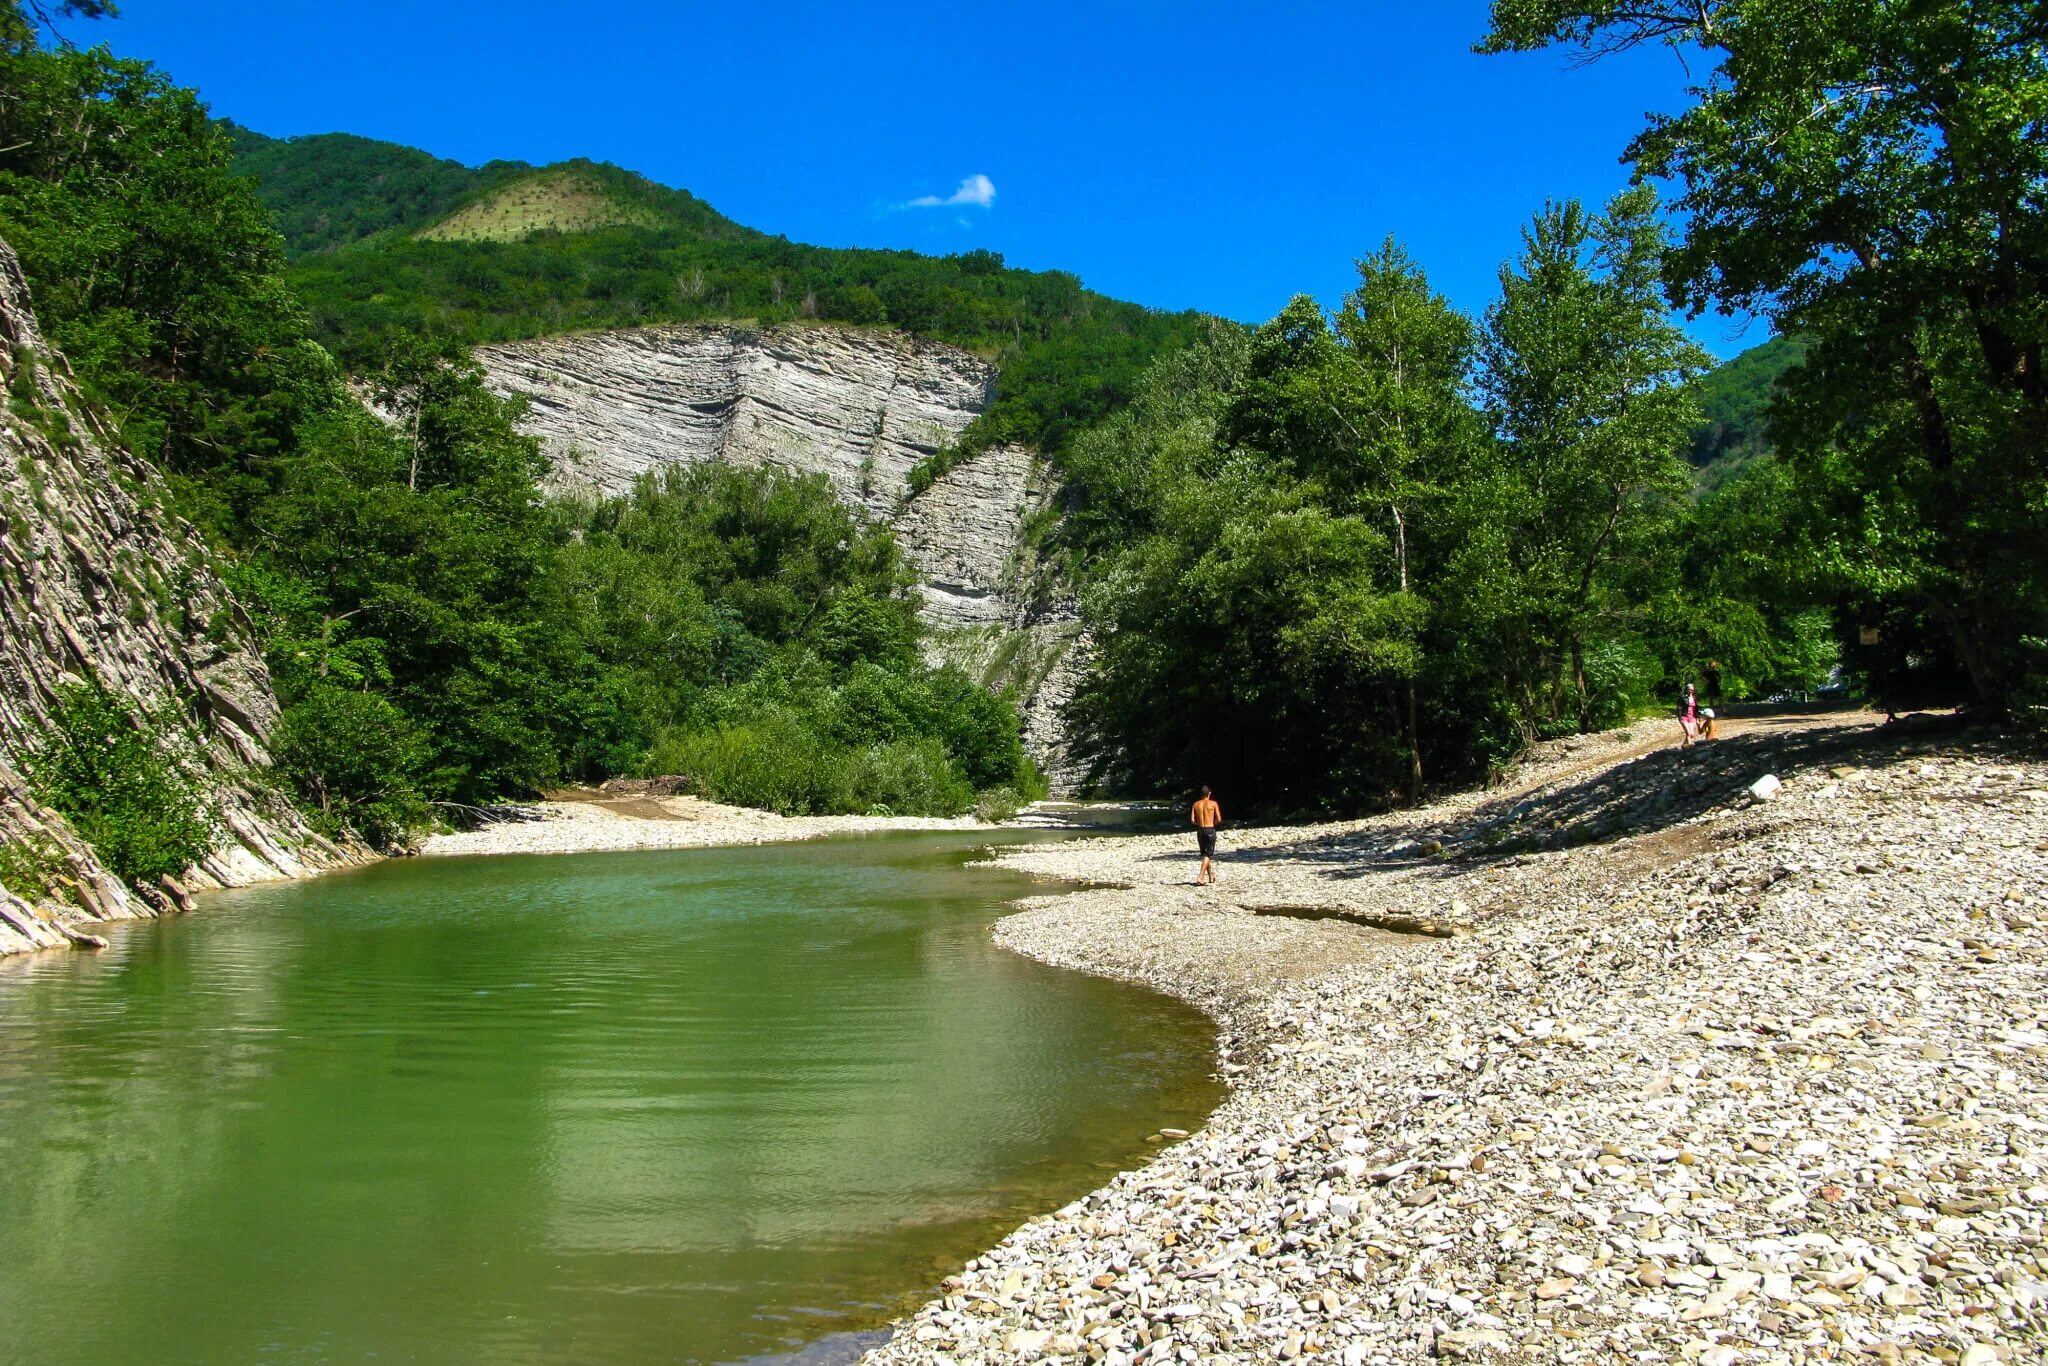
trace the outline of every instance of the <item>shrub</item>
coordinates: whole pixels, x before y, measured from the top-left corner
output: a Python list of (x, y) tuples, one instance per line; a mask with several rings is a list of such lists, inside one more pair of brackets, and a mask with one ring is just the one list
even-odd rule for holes
[(898, 740), (869, 747), (852, 757), (847, 778), (849, 809), (867, 810), (884, 806), (897, 815), (951, 816), (965, 810), (973, 798), (973, 789), (951, 764), (943, 746), (933, 738)]
[(67, 818), (112, 873), (139, 888), (181, 873), (211, 851), (213, 819), (193, 783), (170, 759), (151, 730), (124, 703), (96, 685), (76, 685), (62, 690), (52, 714), (52, 728), (41, 746), (25, 758), (26, 774), (38, 798)]
[(55, 894), (64, 886), (67, 866), (62, 850), (31, 835), (26, 835), (16, 842), (0, 843), (0, 887), (27, 901), (37, 901)]
[(984, 822), (997, 823), (1008, 820), (1015, 816), (1023, 805), (1023, 800), (1015, 790), (1005, 787), (998, 787), (984, 790), (975, 801), (975, 816)]
[(718, 802), (769, 809), (785, 814), (814, 814), (847, 810), (844, 753), (788, 715), (770, 712), (751, 720), (692, 731), (673, 729), (664, 732), (649, 753), (643, 768), (650, 773), (683, 774), (695, 779), (702, 794)]
[(275, 769), (317, 813), (316, 822), (330, 835), (352, 830), (379, 847), (388, 847), (428, 821), (431, 812), (418, 787), (418, 774), (427, 749), (413, 724), (382, 695), (321, 684), (286, 710), (272, 740)]

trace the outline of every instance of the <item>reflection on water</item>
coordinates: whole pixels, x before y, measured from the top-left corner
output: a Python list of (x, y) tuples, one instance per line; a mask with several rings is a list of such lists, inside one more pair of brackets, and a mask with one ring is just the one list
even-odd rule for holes
[(1193, 1127), (1215, 1101), (1206, 1024), (1177, 1002), (1023, 960), (991, 945), (986, 925), (1026, 880), (961, 864), (984, 840), (948, 833), (753, 849), (392, 863), (315, 882), (217, 895), (200, 915), (130, 928), (106, 954), (47, 954), (0, 966), (0, 1167), (12, 1177), (0, 1213), (0, 1358), (36, 1363), (721, 1361), (804, 1348), (845, 1356), (860, 1340), (830, 1336), (878, 1324), (1015, 1224), (1099, 1184), (1103, 1164), (1137, 1159), (1159, 1126)]

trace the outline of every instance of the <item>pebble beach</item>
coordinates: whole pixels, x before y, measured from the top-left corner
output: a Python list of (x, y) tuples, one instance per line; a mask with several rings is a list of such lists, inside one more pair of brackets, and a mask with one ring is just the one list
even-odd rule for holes
[(593, 794), (575, 799), (542, 801), (527, 807), (537, 819), (493, 822), (472, 830), (432, 835), (422, 841), (418, 853), (427, 856), (460, 856), (572, 853), (751, 845), (886, 831), (992, 828), (972, 817), (942, 818), (891, 816), (782, 816), (774, 812), (724, 805), (686, 796), (608, 798)]
[(1005, 865), (1091, 888), (1027, 901), (995, 931), (1002, 944), (1044, 960), (1143, 983), (1193, 1002), (1216, 1018), (1230, 1096), (1196, 1134), (1160, 1133), (1154, 1162), (1021, 1229), (970, 1264), (866, 1359), (874, 1366), (982, 1362), (1379, 1362), (1986, 1363), (2044, 1360), (2048, 1333), (2048, 762), (1990, 732), (1843, 713), (1735, 721), (1718, 741), (1681, 752), (1668, 722), (1549, 746), (1505, 787), (1367, 821), (1227, 831), (1219, 886), (1195, 888), (1192, 839), (1182, 835), (1048, 844), (1006, 851)]

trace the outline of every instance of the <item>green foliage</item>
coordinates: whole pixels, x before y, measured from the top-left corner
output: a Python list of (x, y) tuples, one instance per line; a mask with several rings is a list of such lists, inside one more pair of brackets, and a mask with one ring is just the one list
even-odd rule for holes
[(1695, 431), (1687, 458), (1698, 472), (1697, 482), (1710, 489), (1772, 452), (1769, 411), (1786, 373), (1802, 361), (1807, 348), (1798, 338), (1776, 337), (1715, 367), (1704, 376), (1698, 390), (1704, 423)]
[(1524, 234), (1524, 254), (1501, 272), (1502, 297), (1487, 313), (1479, 386), (1501, 442), (1490, 488), (1492, 535), (1474, 544), (1505, 561), (1507, 592), (1466, 616), (1469, 633), (1510, 663), (1512, 704), (1527, 735), (1572, 699), (1582, 729), (1607, 711), (1585, 669), (1585, 647), (1639, 592), (1666, 523), (1688, 482), (1678, 452), (1698, 422), (1697, 398), (1690, 384), (1708, 361), (1664, 315), (1657, 279), (1665, 242), (1651, 191), (1636, 188), (1617, 197), (1602, 216), (1590, 216), (1575, 202), (1546, 207)]
[(1026, 803), (1026, 797), (1009, 787), (987, 789), (977, 797), (974, 807), (975, 817), (984, 822), (993, 824), (1010, 820), (1018, 814)]
[(111, 872), (136, 888), (153, 885), (164, 876), (178, 876), (212, 849), (212, 818), (191, 782), (165, 753), (163, 740), (123, 702), (94, 685), (75, 685), (62, 691), (53, 710), (50, 729), (41, 747), (25, 756), (24, 771), (37, 798), (67, 818)]
[(397, 419), (390, 425), (354, 407), (310, 423), (299, 434), (299, 450), (277, 464), (278, 489), (252, 511), (254, 547), (290, 590), (263, 603), (276, 681), (287, 702), (311, 695), (320, 684), (379, 688), (428, 746), (421, 772), (426, 793), (469, 803), (542, 786), (560, 774), (585, 682), (573, 617), (552, 575), (556, 530), (534, 489), (544, 463), (533, 440), (519, 435), (472, 365), (424, 350), (399, 348), (388, 353), (374, 380)]
[(220, 126), (232, 141), (234, 172), (252, 178), (258, 198), (270, 212), (291, 257), (330, 252), (381, 233), (403, 232), (449, 214), (467, 199), (533, 169), (522, 162), (493, 162), (475, 169), (400, 145), (338, 132), (277, 140), (224, 120)]
[(1817, 5), (1796, 0), (1577, 6), (1558, 0), (1495, 0), (1489, 50), (1530, 49), (1563, 42), (1601, 53), (1652, 41), (1685, 47), (1710, 71), (1687, 110), (1653, 119), (1626, 153), (1645, 174), (1680, 182), (1684, 231), (1666, 267), (1672, 298), (1697, 313), (1711, 307), (1764, 313), (1808, 346), (1772, 413), (1773, 444), (1799, 470), (1803, 497), (1824, 513), (1808, 527), (1824, 585), (1868, 625), (1880, 616), (1932, 626), (1903, 633), (1960, 664), (1978, 697), (1995, 710), (2030, 715), (2048, 673), (2032, 642), (2048, 634), (2048, 539), (2040, 522), (2048, 499), (2048, 333), (2039, 301), (2048, 290), (2048, 221), (2039, 192), (2048, 171), (2048, 62), (2038, 3)]
[(1680, 453), (1699, 421), (1692, 381), (1705, 362), (1666, 319), (1655, 287), (1663, 243), (1649, 195), (1635, 190), (1596, 216), (1568, 203), (1538, 214), (1481, 330), (1454, 312), (1395, 243), (1359, 261), (1359, 284), (1334, 316), (1299, 298), (1246, 344), (1228, 335), (1157, 362), (1128, 411), (1073, 442), (1066, 461), (1077, 492), (1065, 542), (1091, 584), (1083, 598), (1098, 650), (1079, 703), (1098, 777), (1148, 790), (1210, 783), (1246, 804), (1289, 810), (1372, 807), (1419, 793), (1422, 774), (1477, 775), (1539, 737), (1620, 722), (1717, 658), (1737, 686), (1810, 676), (1826, 651), (1813, 649), (1813, 601), (1757, 563), (1793, 512), (1765, 480), (1738, 479), (1695, 508)]
[(646, 477), (629, 497), (585, 509), (561, 551), (566, 578), (589, 613), (582, 629), (598, 667), (632, 706), (626, 733), (653, 749), (627, 761), (646, 771), (686, 773), (717, 799), (795, 812), (859, 812), (883, 805), (900, 814), (954, 814), (978, 788), (1016, 782), (1025, 768), (1015, 708), (954, 670), (925, 668), (918, 656), (919, 627), (907, 572), (887, 532), (861, 522), (836, 499), (826, 479), (711, 465)]
[(769, 712), (745, 722), (666, 732), (646, 758), (650, 772), (689, 774), (702, 794), (713, 800), (793, 814), (845, 811), (850, 799), (845, 750), (833, 746), (796, 716)]
[(964, 810), (975, 795), (942, 745), (934, 738), (901, 738), (858, 747), (839, 745), (797, 713), (770, 710), (743, 722), (666, 733), (647, 757), (650, 770), (690, 775), (703, 795), (718, 801), (773, 810), (790, 815), (839, 813), (950, 816)]
[(0, 844), (0, 887), (27, 901), (34, 902), (66, 891), (67, 862), (61, 849), (32, 835), (25, 835), (20, 838)]
[[(977, 786), (1017, 782), (1024, 767), (1010, 704), (923, 668), (906, 571), (887, 535), (854, 520), (822, 481), (720, 469), (648, 484), (630, 498), (592, 507), (549, 507), (537, 487), (546, 464), (457, 342), (373, 326), (348, 349), (375, 416), (345, 389), (284, 280), (284, 256), (248, 181), (229, 170), (230, 137), (279, 203), (297, 203), (297, 247), (327, 259), (354, 237), (393, 238), (420, 215), (463, 210), (522, 174), (515, 166), (469, 174), (363, 139), (318, 138), (285, 145), (210, 123), (197, 100), (138, 63), (28, 46), (4, 56), (10, 94), (0, 118), (16, 147), (0, 154), (0, 228), (20, 247), (46, 321), (93, 392), (125, 413), (124, 437), (173, 471), (182, 501), (228, 554), (225, 571), (255, 620), (285, 713), (272, 742), (279, 774), (326, 826), (393, 843), (440, 802), (469, 803), (644, 767), (658, 736), (689, 736), (727, 788), (795, 809), (960, 809)], [(692, 241), (756, 239), (691, 198), (609, 168), (573, 163), (575, 182)], [(842, 685), (873, 672), (886, 680), (887, 723), (856, 724)], [(523, 243), (414, 243), (429, 252), (524, 247)], [(815, 755), (816, 782), (788, 776)]]
[(108, 0), (31, 0), (5, 0), (0, 5), (0, 52), (11, 53), (33, 48), (37, 43), (40, 32), (56, 32), (60, 21), (72, 19), (97, 19), (117, 15), (117, 7)]
[(339, 687), (322, 680), (310, 686), (299, 700), (286, 709), (270, 742), (277, 772), (308, 800), (326, 834), (358, 833), (381, 848), (401, 842), (407, 831), (428, 823), (431, 812), (420, 792), (420, 776), (429, 748), (413, 723), (383, 694)]
[[(615, 168), (581, 161), (536, 170), (497, 162), (472, 172), (395, 145), (331, 136), (280, 141), (237, 130), (238, 163), (283, 225), (296, 257), (289, 278), (311, 312), (316, 335), (352, 363), (394, 333), (445, 335), (466, 343), (503, 341), (575, 330), (669, 322), (747, 320), (762, 325), (813, 320), (896, 327), (997, 355), (1001, 371), (992, 403), (949, 456), (922, 467), (922, 484), (944, 471), (944, 461), (1010, 441), (1055, 451), (1074, 433), (1117, 409), (1150, 359), (1197, 336), (1207, 326), (1197, 315), (1161, 313), (1088, 292), (1071, 273), (1018, 271), (985, 249), (937, 259), (911, 252), (811, 247), (739, 227), (693, 197)], [(522, 180), (566, 173), (593, 178), (631, 221), (581, 232), (539, 232), (518, 241), (443, 241), (411, 235), (463, 207), (516, 191)]]
[(229, 148), (191, 92), (176, 88), (144, 63), (115, 59), (105, 51), (31, 50), (1, 56), (8, 95), (0, 110), (0, 233), (16, 250), (35, 289), (39, 317), (89, 392), (117, 416), (125, 444), (161, 463), (180, 485), (188, 513), (215, 530), (233, 523), (262, 488), (261, 462), (290, 447), (297, 425), (340, 400), (333, 365), (305, 336), (304, 314), (280, 275), (281, 254), (267, 215), (229, 168)]

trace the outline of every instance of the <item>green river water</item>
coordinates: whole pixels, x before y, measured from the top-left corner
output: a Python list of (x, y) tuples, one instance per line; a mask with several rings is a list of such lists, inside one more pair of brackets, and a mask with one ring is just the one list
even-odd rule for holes
[(0, 961), (0, 1360), (46, 1366), (213, 1363), (657, 1363), (838, 1356), (1019, 1222), (1074, 1198), (1141, 1156), (1161, 1126), (1195, 1127), (1217, 1100), (1207, 1023), (1186, 1006), (1137, 989), (1038, 964), (994, 947), (987, 928), (1029, 880), (965, 865), (986, 837), (941, 833), (743, 849), (393, 862), (312, 882), (216, 894), (194, 915), (119, 930), (111, 950)]

